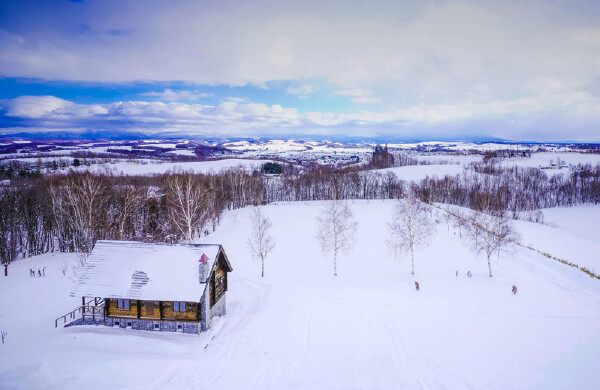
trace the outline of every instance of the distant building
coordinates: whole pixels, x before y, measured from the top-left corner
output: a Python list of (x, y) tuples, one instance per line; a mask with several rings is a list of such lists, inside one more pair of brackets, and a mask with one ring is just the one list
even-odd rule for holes
[(197, 334), (210, 328), (212, 317), (226, 314), (227, 273), (233, 270), (221, 245), (198, 245), (192, 244), (178, 245), (120, 241), (98, 241), (79, 277), (74, 295), (82, 297), (82, 306), (57, 320), (56, 325), (69, 325), (92, 324), (143, 330), (170, 331)]

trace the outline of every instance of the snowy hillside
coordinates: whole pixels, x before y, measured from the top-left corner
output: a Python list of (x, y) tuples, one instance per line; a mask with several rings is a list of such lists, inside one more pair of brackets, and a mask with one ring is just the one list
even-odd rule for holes
[[(7, 331), (6, 344), (0, 344), (0, 388), (55, 389), (143, 388), (282, 389), (600, 389), (600, 376), (596, 367), (600, 357), (600, 281), (524, 248), (493, 259), (494, 278), (488, 278), (486, 260), (473, 254), (452, 227), (441, 220), (429, 247), (415, 252), (416, 276), (410, 276), (408, 259), (393, 262), (385, 244), (388, 220), (395, 204), (391, 201), (349, 201), (359, 223), (359, 238), (353, 250), (339, 257), (339, 276), (333, 277), (331, 260), (321, 253), (315, 239), (317, 218), (324, 202), (308, 202), (268, 205), (263, 211), (273, 222), (272, 234), (277, 245), (267, 260), (265, 278), (260, 278), (260, 264), (250, 258), (246, 240), (250, 233), (249, 208), (227, 212), (220, 226), (205, 241), (223, 244), (234, 269), (230, 275), (227, 316), (216, 321), (214, 329), (200, 336), (137, 331), (88, 326), (54, 329), (54, 319), (74, 308), (79, 300), (68, 296), (72, 281), (62, 276), (61, 265), (75, 257), (67, 254), (49, 254), (13, 263), (8, 278), (0, 277), (0, 329)], [(560, 209), (545, 213), (555, 227), (518, 221), (517, 225), (523, 241), (550, 252), (561, 249), (561, 256), (573, 255), (593, 266), (598, 252), (571, 252), (577, 238), (590, 242), (594, 238), (580, 226), (596, 226), (600, 207), (588, 207)], [(29, 278), (28, 269), (47, 267), (45, 278)], [(518, 285), (518, 295), (511, 294), (511, 285)], [(421, 290), (415, 292), (414, 281), (420, 282)]]
[(454, 176), (464, 172), (464, 167), (460, 165), (440, 164), (442, 165), (413, 165), (375, 170), (382, 173), (392, 172), (397, 176), (399, 180), (419, 182), (425, 178), (435, 176), (439, 178), (446, 176)]
[(77, 167), (78, 171), (88, 169), (93, 172), (98, 173), (103, 173), (107, 171), (117, 175), (142, 175), (163, 174), (170, 171), (189, 171), (201, 174), (214, 173), (218, 173), (222, 170), (240, 168), (248, 171), (257, 170), (266, 162), (272, 162), (272, 160), (231, 159), (224, 159), (222, 160), (217, 160), (193, 162), (164, 162), (148, 160), (144, 160), (137, 162), (129, 162), (123, 161), (112, 164), (108, 164), (85, 166)]

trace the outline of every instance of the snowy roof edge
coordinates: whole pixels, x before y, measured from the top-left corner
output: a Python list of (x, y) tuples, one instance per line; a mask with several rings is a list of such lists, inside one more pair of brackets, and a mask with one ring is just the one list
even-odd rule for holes
[[(222, 253), (229, 271), (233, 269), (221, 244), (188, 244), (152, 243), (132, 241), (98, 240), (78, 279), (72, 295), (149, 300), (175, 300), (200, 301), (205, 292), (207, 283), (200, 282), (200, 273), (198, 261), (202, 253), (209, 258), (209, 270), (211, 275), (220, 253)], [(149, 281), (141, 285), (137, 282), (133, 283), (132, 278), (142, 272)]]

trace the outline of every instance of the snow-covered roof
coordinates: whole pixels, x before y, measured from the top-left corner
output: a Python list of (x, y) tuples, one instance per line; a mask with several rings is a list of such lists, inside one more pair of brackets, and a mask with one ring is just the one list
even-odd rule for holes
[(180, 245), (148, 243), (127, 241), (98, 241), (79, 277), (74, 294), (78, 296), (93, 296), (107, 298), (126, 298), (130, 299), (199, 302), (207, 284), (200, 282), (200, 259), (204, 253), (208, 258), (208, 269), (212, 270), (221, 249), (221, 245)]

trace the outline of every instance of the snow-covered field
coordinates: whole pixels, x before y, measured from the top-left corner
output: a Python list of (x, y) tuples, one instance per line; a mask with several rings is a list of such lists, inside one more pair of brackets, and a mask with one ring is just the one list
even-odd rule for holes
[(478, 162), (482, 160), (482, 155), (461, 155), (439, 154), (433, 154), (431, 155), (420, 155), (414, 156), (419, 159), (417, 160), (426, 161), (431, 164), (437, 165), (446, 164), (454, 164), (467, 165), (473, 162)]
[[(466, 167), (471, 163), (481, 161), (482, 155), (451, 155), (435, 154), (433, 155), (415, 155), (416, 158), (423, 161), (427, 161), (430, 165), (413, 165), (375, 170), (378, 172), (383, 173), (390, 171), (395, 173), (399, 179), (407, 181), (419, 181), (428, 176), (441, 178), (447, 175), (454, 176), (463, 172)], [(544, 168), (549, 167), (551, 162), (556, 163), (559, 159), (566, 167), (559, 169), (544, 169), (544, 172), (549, 175), (554, 175), (559, 174), (568, 175), (573, 171), (567, 166), (581, 164), (600, 164), (600, 154), (567, 153), (554, 152), (556, 153), (535, 153), (530, 157), (498, 158), (499, 164), (505, 167), (517, 166), (521, 167)]]
[(107, 170), (117, 175), (143, 175), (162, 174), (169, 171), (191, 171), (195, 173), (217, 173), (223, 170), (240, 167), (246, 170), (260, 169), (263, 164), (267, 162), (272, 162), (272, 160), (232, 159), (224, 159), (222, 160), (216, 160), (196, 162), (162, 162), (154, 160), (143, 160), (143, 162), (133, 162), (121, 161), (114, 164), (96, 164), (88, 166), (80, 166), (75, 170), (82, 170), (87, 169), (93, 172), (104, 172)]
[(600, 207), (592, 205), (583, 205), (581, 206), (543, 209), (545, 225), (532, 225), (527, 231), (527, 236), (523, 239), (523, 243), (541, 249), (557, 257), (566, 259), (581, 266), (585, 266), (596, 273), (600, 273)]
[[(359, 238), (353, 250), (339, 257), (339, 276), (333, 277), (331, 260), (320, 252), (315, 240), (316, 223), (323, 201), (267, 205), (263, 211), (273, 222), (272, 234), (277, 245), (267, 260), (265, 279), (260, 277), (260, 264), (251, 259), (246, 241), (251, 229), (248, 208), (227, 212), (218, 230), (205, 241), (223, 244), (234, 269), (229, 280), (227, 316), (216, 321), (213, 330), (198, 336), (85, 326), (54, 329), (54, 319), (75, 307), (79, 299), (68, 297), (73, 283), (61, 274), (61, 265), (73, 255), (49, 254), (19, 261), (11, 265), (9, 278), (0, 277), (0, 329), (7, 331), (6, 344), (0, 344), (0, 388), (52, 389), (107, 388), (149, 389), (170, 388), (245, 389), (599, 389), (600, 377), (596, 364), (600, 359), (600, 281), (529, 250), (519, 248), (511, 254), (493, 258), (494, 278), (488, 278), (486, 260), (471, 253), (456, 231), (441, 221), (429, 246), (416, 252), (416, 276), (411, 276), (406, 258), (394, 263), (385, 246), (386, 224), (395, 204), (391, 201), (349, 202), (359, 222)], [(594, 233), (585, 226), (597, 229), (600, 207), (587, 206), (546, 211), (546, 220), (556, 224), (556, 228), (519, 221), (517, 225), (524, 242), (535, 241), (535, 246), (549, 251), (574, 247), (574, 237), (592, 240)], [(540, 228), (561, 231), (550, 241), (537, 240)], [(46, 278), (29, 278), (28, 269), (46, 267)], [(597, 251), (577, 254), (590, 262), (597, 261)], [(518, 285), (518, 295), (511, 294), (511, 285)], [(414, 281), (420, 282), (421, 290), (415, 292)]]
[(463, 172), (465, 168), (461, 165), (455, 165), (445, 164), (443, 165), (416, 165), (397, 167), (382, 169), (376, 171), (384, 174), (387, 172), (391, 172), (395, 173), (399, 180), (412, 181), (418, 182), (428, 176), (431, 177), (435, 176), (439, 178), (446, 176), (454, 176)]
[[(559, 158), (565, 165), (590, 164), (597, 165), (595, 164), (600, 164), (600, 154), (568, 153), (549, 153), (534, 153), (528, 158), (519, 158), (521, 157), (502, 159), (501, 164), (505, 166), (513, 166), (515, 165), (523, 167), (530, 167), (537, 168), (550, 166), (550, 162), (556, 163)], [(554, 172), (569, 172), (568, 168), (567, 169), (557, 170)], [(552, 173), (552, 170), (547, 170), (546, 173)]]

